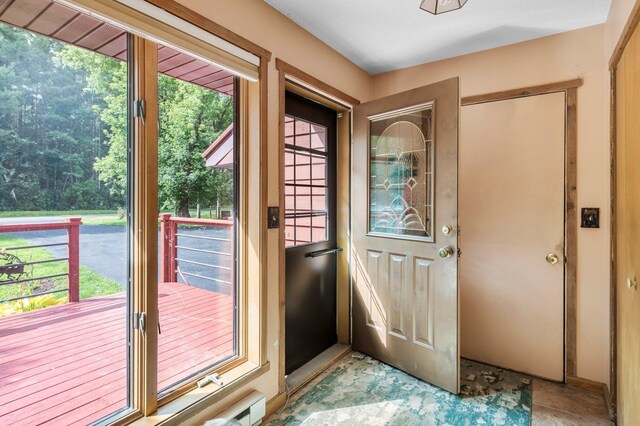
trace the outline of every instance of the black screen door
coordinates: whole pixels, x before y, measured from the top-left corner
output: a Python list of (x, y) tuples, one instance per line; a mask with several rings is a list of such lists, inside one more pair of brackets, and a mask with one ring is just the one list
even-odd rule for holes
[(337, 342), (336, 319), (336, 195), (336, 112), (317, 103), (287, 92), (285, 100), (285, 160), (284, 164), (285, 204), (286, 302), (286, 349), (285, 370), (288, 375)]

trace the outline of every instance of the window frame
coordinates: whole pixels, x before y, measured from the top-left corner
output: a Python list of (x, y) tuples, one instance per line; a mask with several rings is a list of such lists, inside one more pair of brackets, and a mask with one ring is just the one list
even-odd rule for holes
[[(200, 15), (187, 11), (173, 1), (149, 2), (153, 6), (164, 10), (189, 25), (193, 25), (259, 58), (256, 81), (238, 78), (234, 122), (237, 127), (236, 156), (238, 180), (236, 216), (237, 324), (237, 356), (200, 374), (164, 395), (157, 396), (157, 336), (158, 314), (157, 285), (158, 245), (157, 236), (158, 204), (157, 153), (158, 128), (147, 123), (158, 123), (157, 86), (157, 43), (136, 34), (135, 28), (118, 19), (128, 7), (117, 2), (101, 0), (60, 0), (73, 7), (114, 23), (131, 33), (129, 73), (130, 96), (129, 104), (131, 167), (131, 300), (130, 317), (141, 312), (146, 314), (146, 336), (133, 327), (133, 319), (130, 328), (130, 408), (104, 418), (96, 423), (115, 425), (136, 423), (153, 424), (181, 419), (215, 402), (269, 370), (271, 365), (267, 359), (266, 318), (266, 254), (267, 232), (266, 225), (267, 173), (267, 105), (268, 63), (272, 57), (270, 52)], [(223, 388), (213, 384), (198, 389), (195, 382), (213, 372), (220, 373), (224, 382)], [(146, 100), (145, 120), (132, 115), (132, 100)], [(168, 27), (168, 32), (178, 40), (189, 40), (179, 29)], [(134, 10), (141, 24), (148, 24), (150, 17)], [(178, 49), (182, 46), (162, 42)], [(202, 47), (202, 40), (194, 43)]]
[[(256, 80), (235, 77), (234, 117), (236, 197), (234, 201), (236, 217), (235, 223), (236, 303), (236, 356), (194, 376), (163, 395), (158, 395), (158, 128), (158, 42), (142, 35), (138, 28), (162, 26), (171, 41), (162, 44), (189, 52), (190, 42), (202, 52), (221, 50), (214, 45), (207, 51), (207, 43), (129, 7), (114, 0), (54, 0), (115, 25), (128, 32), (127, 112), (128, 138), (128, 225), (129, 229), (128, 254), (130, 283), (127, 312), (128, 364), (128, 406), (98, 420), (96, 424), (128, 424), (138, 421), (149, 425), (182, 418), (215, 402), (269, 370), (270, 365), (267, 359), (266, 313), (266, 254), (267, 235), (266, 218), (267, 186), (267, 107), (268, 65), (271, 53), (209, 20), (178, 6), (173, 0), (163, 1), (161, 9), (152, 1), (147, 2), (159, 11), (170, 14), (187, 25), (196, 26), (233, 46), (259, 58)], [(213, 372), (221, 374), (224, 386), (210, 384), (202, 388), (196, 388), (196, 381)], [(145, 101), (144, 118), (133, 114), (133, 101)], [(145, 314), (145, 331), (140, 330), (134, 321), (135, 314)], [(220, 62), (227, 64), (234, 53), (227, 52)], [(237, 70), (236, 75), (244, 75), (241, 70)]]
[[(133, 212), (134, 234), (140, 236), (133, 244), (134, 268), (132, 287), (134, 296), (132, 313), (144, 312), (146, 316), (146, 338), (140, 332), (133, 332), (132, 381), (132, 404), (134, 411), (150, 420), (182, 415), (184, 409), (193, 405), (187, 402), (197, 398), (200, 405), (235, 388), (243, 377), (268, 370), (269, 365), (265, 358), (266, 336), (263, 332), (264, 298), (262, 264), (260, 260), (262, 252), (254, 253), (248, 250), (250, 240), (257, 237), (263, 242), (261, 209), (253, 205), (263, 203), (261, 173), (249, 173), (259, 169), (261, 162), (253, 160), (257, 151), (261, 157), (262, 107), (262, 77), (256, 84), (244, 79), (237, 79), (237, 89), (234, 127), (237, 124), (235, 160), (237, 164), (236, 211), (236, 265), (237, 277), (236, 322), (237, 356), (202, 372), (164, 394), (158, 394), (157, 382), (158, 370), (157, 336), (158, 314), (157, 267), (158, 157), (158, 127), (149, 123), (158, 123), (157, 84), (157, 43), (138, 36), (133, 36), (133, 97), (130, 101), (143, 99), (146, 103), (146, 118), (133, 117), (134, 185), (134, 205)], [(211, 383), (200, 390), (196, 386), (197, 381), (212, 373), (223, 375), (223, 388)], [(236, 383), (225, 376), (235, 377), (239, 371)], [(259, 346), (249, 342), (260, 342)], [(256, 175), (259, 181), (254, 183)]]

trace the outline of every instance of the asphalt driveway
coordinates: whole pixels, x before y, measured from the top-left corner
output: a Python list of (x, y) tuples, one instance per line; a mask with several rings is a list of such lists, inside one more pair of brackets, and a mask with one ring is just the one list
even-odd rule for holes
[[(126, 228), (122, 226), (80, 225), (80, 264), (89, 268), (101, 275), (118, 283), (124, 287), (127, 279), (127, 243)], [(67, 230), (51, 230), (47, 231), (18, 232), (7, 234), (15, 237), (24, 239), (35, 245), (63, 243), (67, 242)], [(67, 257), (67, 246), (46, 247), (55, 257)]]
[[(230, 294), (232, 288), (228, 283), (230, 279), (231, 256), (227, 255), (231, 247), (230, 242), (226, 241), (229, 237), (229, 228), (211, 227), (198, 227), (181, 226), (178, 232), (178, 251), (179, 267), (178, 282), (186, 282), (190, 285), (208, 290)], [(80, 225), (80, 264), (91, 269), (101, 275), (118, 283), (124, 288), (126, 284), (128, 272), (127, 235), (125, 226)], [(66, 230), (51, 230), (47, 231), (16, 232), (7, 234), (27, 240), (34, 245), (64, 243), (68, 242)], [(46, 247), (56, 257), (67, 257), (67, 246)], [(56, 222), (64, 219), (62, 218), (29, 218), (28, 223)], [(0, 224), (17, 223), (25, 223), (25, 218), (20, 220), (0, 219)]]

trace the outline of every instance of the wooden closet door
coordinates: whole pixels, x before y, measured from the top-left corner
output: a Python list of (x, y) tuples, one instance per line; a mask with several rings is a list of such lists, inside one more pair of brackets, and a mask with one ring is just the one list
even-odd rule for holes
[(640, 68), (640, 30), (636, 29), (628, 43), (616, 70), (616, 104), (615, 179), (615, 272), (616, 291), (617, 385), (617, 405), (618, 425), (640, 425), (640, 290), (637, 284), (640, 274)]

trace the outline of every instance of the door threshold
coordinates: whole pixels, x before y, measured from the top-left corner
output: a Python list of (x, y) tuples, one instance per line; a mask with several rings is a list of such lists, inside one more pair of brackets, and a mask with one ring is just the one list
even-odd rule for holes
[(351, 345), (348, 345), (336, 343), (290, 374), (285, 377), (285, 384), (289, 394), (292, 394), (313, 379), (346, 354), (351, 351)]

